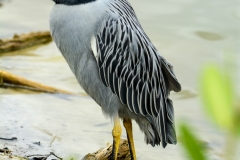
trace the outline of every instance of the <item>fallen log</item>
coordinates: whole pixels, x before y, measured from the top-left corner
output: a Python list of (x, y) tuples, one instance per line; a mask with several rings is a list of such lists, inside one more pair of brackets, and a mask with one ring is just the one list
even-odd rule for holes
[[(96, 152), (87, 154), (82, 160), (109, 160), (111, 158), (112, 154), (112, 145), (109, 146), (105, 148), (102, 148), (97, 151)], [(129, 141), (125, 140), (122, 139), (120, 143), (118, 153), (118, 158), (116, 159), (121, 160), (131, 160), (131, 158), (128, 142)]]
[(4, 40), (0, 39), (0, 53), (4, 53), (17, 50), (26, 48), (31, 47), (35, 45), (47, 43), (52, 41), (52, 38), (49, 31), (45, 31), (47, 32), (32, 32), (28, 34), (20, 34), (22, 35), (15, 34), (13, 38), (11, 39), (6, 39)]
[(2, 70), (0, 70), (0, 87), (15, 88), (21, 88), (36, 91), (40, 92), (55, 93), (72, 94), (74, 93), (67, 91), (55, 88), (50, 86), (44, 85), (43, 84), (32, 81), (29, 80), (24, 78), (10, 73)]

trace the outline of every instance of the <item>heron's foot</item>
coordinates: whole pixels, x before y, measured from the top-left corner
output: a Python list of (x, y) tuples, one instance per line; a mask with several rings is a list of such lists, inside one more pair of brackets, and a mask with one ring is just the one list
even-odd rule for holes
[(131, 156), (131, 160), (136, 160), (136, 154), (135, 150), (133, 137), (132, 130), (132, 124), (131, 119), (123, 119), (123, 124), (126, 130), (127, 134), (127, 135), (129, 146)]
[(113, 145), (112, 154), (112, 158), (113, 160), (117, 160), (118, 150), (120, 142), (121, 132), (122, 134), (122, 129), (120, 123), (120, 119), (118, 118), (117, 117), (114, 121), (114, 127), (112, 131), (113, 139)]

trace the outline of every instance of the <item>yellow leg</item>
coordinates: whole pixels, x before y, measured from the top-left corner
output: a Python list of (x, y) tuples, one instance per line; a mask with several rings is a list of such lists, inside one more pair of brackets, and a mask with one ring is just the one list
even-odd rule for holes
[(118, 118), (117, 117), (114, 121), (114, 127), (112, 131), (113, 141), (113, 145), (112, 156), (113, 160), (117, 160), (118, 150), (120, 142), (121, 132), (122, 134), (122, 129), (120, 123), (120, 119)]
[(124, 119), (123, 122), (123, 124), (126, 130), (127, 134), (128, 141), (130, 148), (131, 158), (132, 160), (136, 160), (136, 154), (135, 150), (133, 137), (132, 130), (132, 124), (131, 119)]

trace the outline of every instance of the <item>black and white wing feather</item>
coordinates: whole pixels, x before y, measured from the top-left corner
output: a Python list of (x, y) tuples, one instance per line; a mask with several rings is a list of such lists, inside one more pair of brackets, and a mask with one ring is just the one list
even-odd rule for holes
[(158, 52), (144, 32), (137, 19), (133, 10), (128, 2), (124, 0), (119, 0), (111, 4), (110, 9), (112, 13), (120, 15), (116, 18), (110, 16), (104, 21), (100, 30), (96, 37), (97, 57), (97, 61), (99, 69), (100, 78), (105, 85), (111, 88), (112, 92), (116, 94), (124, 105), (125, 103), (130, 111), (147, 118), (150, 122), (156, 134), (155, 142), (150, 142), (153, 146), (162, 143), (163, 148), (168, 144), (166, 143), (176, 144), (176, 137), (174, 127), (174, 119), (172, 102), (169, 98), (169, 93), (171, 90), (180, 91), (181, 87), (174, 74), (171, 66)]

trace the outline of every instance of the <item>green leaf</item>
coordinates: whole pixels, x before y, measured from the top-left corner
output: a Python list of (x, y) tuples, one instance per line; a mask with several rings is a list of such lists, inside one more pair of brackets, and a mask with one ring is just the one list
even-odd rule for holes
[(192, 160), (206, 160), (206, 156), (203, 153), (204, 150), (203, 149), (199, 144), (197, 138), (195, 136), (185, 124), (182, 124), (180, 127), (181, 136), (181, 140), (185, 149), (189, 155), (189, 159)]
[(79, 157), (75, 155), (70, 155), (66, 157), (65, 156), (64, 160), (79, 160)]
[(235, 113), (235, 121), (236, 131), (239, 136), (240, 136), (240, 101), (237, 105)]
[(233, 127), (234, 121), (233, 105), (234, 105), (232, 84), (229, 77), (226, 75), (222, 74), (220, 69), (215, 65), (208, 65), (203, 71), (203, 73), (201, 77), (201, 95), (204, 103), (205, 109), (209, 114), (213, 120), (214, 121), (221, 127), (231, 131)]

